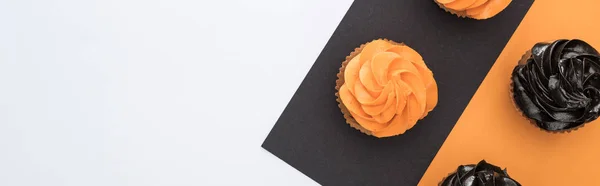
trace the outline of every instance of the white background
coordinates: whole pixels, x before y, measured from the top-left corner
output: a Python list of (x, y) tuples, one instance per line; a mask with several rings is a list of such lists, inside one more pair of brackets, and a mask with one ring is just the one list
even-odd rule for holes
[(349, 7), (353, 0), (73, 0), (0, 0), (0, 186), (141, 186), (204, 185), (316, 185), (318, 184), (261, 148), (261, 144)]

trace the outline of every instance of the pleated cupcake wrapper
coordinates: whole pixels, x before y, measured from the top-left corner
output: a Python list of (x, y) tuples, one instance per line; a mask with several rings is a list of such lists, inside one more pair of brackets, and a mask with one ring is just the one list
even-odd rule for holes
[[(526, 116), (524, 113), (516, 103), (514, 99), (514, 83), (512, 78), (511, 76), (510, 87), (510, 94), (509, 94), (512, 104), (516, 110), (520, 113), (520, 115), (528, 120), (530, 124), (542, 131), (545, 132), (553, 134), (559, 134), (570, 133), (577, 130), (587, 124), (587, 123), (582, 124), (574, 128), (565, 130), (552, 131), (546, 130), (538, 126), (537, 122), (534, 120)], [(519, 61), (518, 65), (521, 64), (525, 64), (531, 55), (531, 50), (528, 50), (522, 57)]]
[(439, 7), (447, 12), (457, 16), (461, 18), (471, 18), (467, 15), (466, 11), (459, 11), (447, 8), (442, 4), (437, 2), (437, 1), (434, 0), (434, 1)]
[[(338, 105), (342, 112), (347, 124), (363, 133), (368, 135), (373, 136), (372, 132), (365, 128), (360, 125), (353, 117), (350, 112), (346, 107), (341, 100), (339, 93), (341, 86), (345, 83), (344, 74), (346, 67), (351, 60), (355, 57), (362, 52), (363, 48), (370, 42), (363, 44), (348, 55), (345, 60), (342, 64), (337, 75), (336, 86), (335, 85), (336, 92), (335, 94)], [(404, 45), (403, 43), (399, 43), (392, 41), (388, 39), (382, 39), (377, 39), (372, 41), (383, 40), (391, 43), (395, 45)]]

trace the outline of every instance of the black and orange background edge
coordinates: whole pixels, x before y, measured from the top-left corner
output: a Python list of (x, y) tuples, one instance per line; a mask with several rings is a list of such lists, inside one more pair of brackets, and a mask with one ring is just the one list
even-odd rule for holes
[[(352, 5), (296, 92), (265, 141), (262, 147), (322, 185), (417, 185), (430, 165), (480, 85), (496, 61), (532, 4), (534, 0), (514, 0), (507, 9), (492, 19), (481, 21), (456, 17), (440, 9), (433, 1), (421, 0), (356, 0)], [(357, 46), (377, 38), (385, 38), (404, 43), (418, 51), (433, 72), (439, 87), (439, 102), (437, 107), (424, 119), (406, 133), (396, 137), (380, 139), (365, 135), (349, 127), (345, 122), (335, 100), (334, 89), (337, 72), (346, 55)]]

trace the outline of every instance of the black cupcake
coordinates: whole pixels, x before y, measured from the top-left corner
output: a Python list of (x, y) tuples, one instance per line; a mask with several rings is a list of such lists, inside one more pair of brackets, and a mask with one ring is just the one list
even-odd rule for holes
[(514, 102), (518, 109), (538, 127), (549, 132), (562, 132), (574, 130), (599, 117), (600, 109), (600, 54), (591, 46), (582, 40), (558, 40), (551, 43), (538, 43), (529, 51), (523, 57), (512, 73), (512, 94)]
[(507, 172), (496, 166), (489, 164), (484, 160), (482, 160), (476, 165), (462, 165), (457, 168), (456, 172), (452, 173), (441, 182), (440, 182), (439, 186), (521, 186), (518, 182), (508, 176)]

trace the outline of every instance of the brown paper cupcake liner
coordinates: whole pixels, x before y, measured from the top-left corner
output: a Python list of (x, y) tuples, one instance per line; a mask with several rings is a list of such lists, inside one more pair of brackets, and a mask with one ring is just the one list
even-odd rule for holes
[[(341, 87), (345, 82), (344, 75), (345, 69), (349, 62), (355, 57), (362, 52), (363, 48), (370, 42), (363, 44), (348, 55), (340, 68), (337, 74), (336, 87), (335, 85), (336, 92), (335, 94), (338, 105), (342, 112), (347, 124), (363, 133), (368, 135), (373, 136), (372, 132), (366, 129), (359, 124), (353, 117), (350, 112), (345, 106), (341, 100), (339, 95), (339, 91)], [(405, 45), (402, 43), (398, 43), (387, 39), (381, 38), (373, 41), (379, 40), (383, 40), (391, 43), (395, 45)]]
[(437, 2), (437, 1), (434, 0), (434, 1), (439, 7), (447, 12), (457, 16), (461, 18), (471, 18), (467, 15), (466, 11), (458, 11), (447, 8), (442, 4)]
[[(553, 131), (545, 130), (538, 126), (538, 125), (536, 121), (526, 116), (524, 113), (516, 103), (514, 99), (514, 83), (511, 75), (511, 80), (509, 85), (510, 87), (510, 94), (509, 94), (513, 107), (519, 112), (521, 116), (527, 119), (530, 124), (542, 131), (545, 132), (553, 134), (559, 134), (570, 133), (577, 130), (587, 124), (587, 123), (582, 124), (574, 128), (563, 130)], [(525, 64), (530, 57), (531, 55), (531, 50), (529, 50), (525, 52), (525, 53), (519, 61), (518, 64)]]

